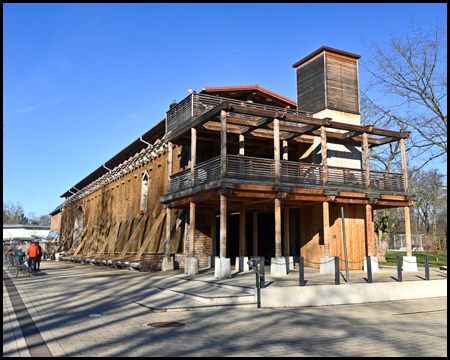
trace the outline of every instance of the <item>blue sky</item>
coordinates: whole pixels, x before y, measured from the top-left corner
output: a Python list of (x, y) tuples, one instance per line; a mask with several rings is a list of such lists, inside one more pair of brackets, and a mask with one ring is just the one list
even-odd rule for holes
[[(361, 40), (382, 44), (387, 41), (391, 32), (404, 35), (412, 18), (426, 29), (437, 17), (446, 22), (447, 4), (50, 4), (3, 4), (3, 201), (22, 202), (26, 212), (33, 211), (40, 215), (52, 210), (63, 201), (62, 194), (162, 119), (172, 100), (180, 101), (188, 94), (187, 90), (213, 86), (259, 85), (296, 101), (295, 74), (292, 64), (324, 45), (362, 55), (362, 60), (369, 55)], [(366, 78), (360, 67), (360, 84), (364, 84)]]

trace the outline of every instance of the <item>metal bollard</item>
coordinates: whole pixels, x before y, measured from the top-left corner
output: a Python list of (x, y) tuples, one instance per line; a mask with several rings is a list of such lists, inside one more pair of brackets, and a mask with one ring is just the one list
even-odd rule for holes
[[(257, 307), (258, 309), (261, 308), (261, 301), (260, 282), (260, 277), (257, 271), (255, 271), (256, 279), (256, 284), (257, 302)], [(254, 266), (256, 270), (258, 267), (258, 260), (256, 259), (254, 259)]]
[(340, 285), (340, 270), (339, 257), (337, 256), (335, 256), (335, 285)]
[(366, 258), (367, 272), (368, 279), (368, 283), (372, 283), (372, 275), (371, 260), (371, 256), (367, 256)]
[(401, 257), (399, 256), (397, 256), (397, 268), (398, 282), (402, 282), (402, 270)]
[(261, 288), (265, 288), (265, 258), (261, 256), (260, 259), (260, 268), (259, 268), (261, 276), (260, 285)]
[(304, 259), (305, 258), (301, 257), (299, 259), (299, 284), (302, 288), (305, 285), (304, 280)]
[(425, 257), (425, 280), (429, 281), (430, 279), (429, 262), (429, 257), (427, 254)]

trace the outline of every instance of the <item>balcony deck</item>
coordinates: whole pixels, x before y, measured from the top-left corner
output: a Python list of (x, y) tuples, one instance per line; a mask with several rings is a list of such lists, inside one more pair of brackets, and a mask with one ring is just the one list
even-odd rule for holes
[(191, 169), (187, 169), (170, 176), (169, 195), (184, 190), (218, 180), (232, 180), (245, 183), (249, 181), (266, 185), (303, 187), (326, 188), (338, 188), (342, 190), (353, 190), (357, 189), (387, 193), (404, 193), (403, 175), (398, 173), (386, 173), (375, 171), (370, 171), (370, 186), (366, 188), (365, 170), (335, 167), (328, 167), (329, 176), (328, 183), (324, 182), (322, 165), (288, 161), (281, 161), (281, 179), (277, 183), (275, 175), (275, 160), (233, 155), (227, 155), (226, 162), (226, 175), (222, 176), (220, 155), (194, 166), (194, 184), (191, 180)]

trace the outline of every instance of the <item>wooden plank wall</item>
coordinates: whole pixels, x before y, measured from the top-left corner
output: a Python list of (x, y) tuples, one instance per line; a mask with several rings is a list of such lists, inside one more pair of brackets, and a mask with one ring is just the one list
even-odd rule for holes
[[(365, 210), (364, 205), (331, 204), (329, 209), (330, 215), (330, 249), (332, 257), (339, 255), (340, 259), (345, 260), (342, 228), (341, 205), (344, 209), (345, 225), (349, 268), (351, 270), (363, 269), (363, 262), (353, 263), (358, 261), (363, 260), (366, 255)], [(323, 232), (323, 223), (322, 204), (300, 209), (300, 244), (301, 248), (300, 253), (305, 259), (305, 266), (316, 268), (320, 268), (320, 264), (313, 264), (308, 262), (320, 263), (320, 257), (324, 257)], [(341, 260), (340, 265), (340, 269), (345, 271), (345, 263)]]
[(301, 111), (305, 111), (314, 113), (324, 109), (326, 107), (325, 90), (325, 84), (324, 53), (321, 54), (296, 68), (297, 82), (297, 109)]
[(358, 72), (357, 67), (357, 60), (328, 52), (326, 52), (326, 85), (327, 107), (342, 111), (359, 112)]

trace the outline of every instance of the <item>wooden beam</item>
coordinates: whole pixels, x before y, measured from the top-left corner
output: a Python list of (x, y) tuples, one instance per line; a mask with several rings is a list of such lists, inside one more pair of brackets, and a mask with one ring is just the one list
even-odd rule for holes
[(226, 159), (227, 157), (227, 117), (226, 113), (223, 109), (221, 112), (221, 177), (224, 178), (226, 177), (227, 169)]
[(120, 232), (115, 240), (114, 237), (110, 236), (114, 233), (112, 231), (102, 245), (100, 249), (98, 250), (96, 255), (95, 258), (98, 258), (102, 253), (105, 249), (108, 244), (111, 248), (115, 242), (122, 234), (131, 222), (130, 220), (132, 219), (133, 215), (133, 213), (132, 213), (125, 224), (120, 231)]
[(195, 253), (195, 231), (196, 227), (195, 220), (195, 203), (191, 201), (190, 206), (190, 229), (189, 248), (189, 257), (194, 257)]
[(275, 198), (275, 249), (275, 256), (277, 257), (281, 257), (282, 253), (281, 228), (281, 200), (277, 198)]
[(328, 175), (327, 154), (327, 147), (326, 134), (326, 130), (325, 126), (321, 126), (321, 146), (322, 162), (323, 168), (322, 166), (323, 176), (323, 184), (326, 185), (328, 184)]
[(128, 241), (122, 250), (120, 256), (119, 254), (119, 259), (123, 258), (126, 254), (127, 250), (134, 240), (139, 228), (140, 228), (141, 224), (145, 224), (146, 219), (148, 219), (150, 215), (150, 212), (146, 212), (142, 217), (138, 224), (133, 233), (130, 237)]
[(374, 251), (374, 237), (373, 224), (373, 220), (372, 216), (373, 214), (372, 205), (370, 204), (366, 204), (366, 233), (367, 255), (370, 256), (375, 256)]
[[(364, 126), (358, 125), (349, 124), (337, 122), (332, 122), (330, 126), (330, 128), (338, 129), (342, 130), (353, 131), (361, 133), (367, 132), (366, 129), (370, 129)], [(401, 138), (405, 138), (409, 137), (409, 136), (408, 132), (399, 132), (381, 129), (376, 128), (372, 128), (372, 129), (371, 133), (375, 135), (394, 137), (398, 139)]]
[(220, 197), (220, 258), (226, 258), (226, 239), (227, 233), (226, 235), (227, 229), (226, 230), (227, 225), (227, 201), (226, 196), (222, 195)]
[(167, 208), (166, 225), (166, 238), (165, 240), (166, 244), (165, 249), (165, 256), (170, 256), (170, 252), (171, 248), (170, 249), (171, 232), (172, 212), (170, 208)]
[(253, 212), (253, 255), (258, 255), (258, 214), (257, 212)]
[(331, 253), (330, 252), (330, 237), (329, 216), (329, 203), (325, 201), (323, 203), (323, 226), (324, 246), (324, 255), (325, 257), (329, 257)]
[(281, 174), (280, 169), (281, 171), (280, 154), (280, 148), (279, 127), (279, 120), (275, 118), (273, 122), (274, 126), (274, 131), (273, 129), (274, 135), (274, 149), (275, 169), (275, 179), (277, 183), (279, 183), (281, 179)]
[(185, 198), (180, 200), (174, 201), (168, 204), (171, 209), (183, 206), (189, 205), (190, 202), (195, 202), (197, 203), (201, 201), (210, 199), (219, 196), (219, 191), (218, 190), (214, 191)]
[(246, 233), (246, 215), (245, 208), (246, 207), (242, 206), (240, 208), (240, 212), (239, 217), (240, 215), (239, 222), (239, 256), (247, 256), (247, 252)]
[(339, 191), (338, 196), (345, 197), (351, 197), (362, 198), (366, 198), (367, 196), (367, 194), (365, 193), (347, 192), (343, 191)]
[(341, 139), (345, 139), (350, 138), (360, 133), (353, 131), (347, 131), (349, 132), (342, 133), (339, 138)]
[(411, 245), (412, 243), (411, 238), (410, 219), (410, 210), (408, 206), (405, 206), (404, 209), (405, 229), (405, 236), (406, 244), (407, 256), (412, 256), (412, 250)]
[(196, 161), (196, 157), (197, 137), (197, 131), (195, 128), (191, 128), (191, 148), (190, 146), (191, 154), (191, 159), (190, 166), (191, 172), (190, 170), (191, 176), (191, 186), (195, 185), (194, 184), (194, 178)]
[(136, 255), (134, 259), (135, 261), (139, 259), (142, 255), (145, 249), (146, 249), (152, 238), (153, 233), (157, 231), (156, 230), (162, 221), (164, 219), (168, 209), (165, 209), (165, 211), (162, 211), (151, 228), (147, 236), (139, 250)]
[(405, 139), (401, 139), (400, 141), (401, 153), (402, 165), (402, 169), (404, 185), (404, 192), (407, 192), (408, 190), (408, 182), (407, 163), (406, 148), (405, 143)]
[(290, 241), (289, 234), (290, 236), (289, 230), (290, 226), (289, 225), (289, 208), (285, 206), (284, 211), (284, 236), (283, 240), (284, 244), (284, 256), (289, 256), (290, 254)]
[(245, 139), (244, 135), (239, 135), (239, 155), (241, 156), (245, 156)]
[(365, 131), (365, 133), (363, 133), (363, 147), (364, 155), (365, 175), (365, 184), (367, 190), (370, 186), (370, 176), (369, 157), (369, 148), (368, 139), (368, 135)]

